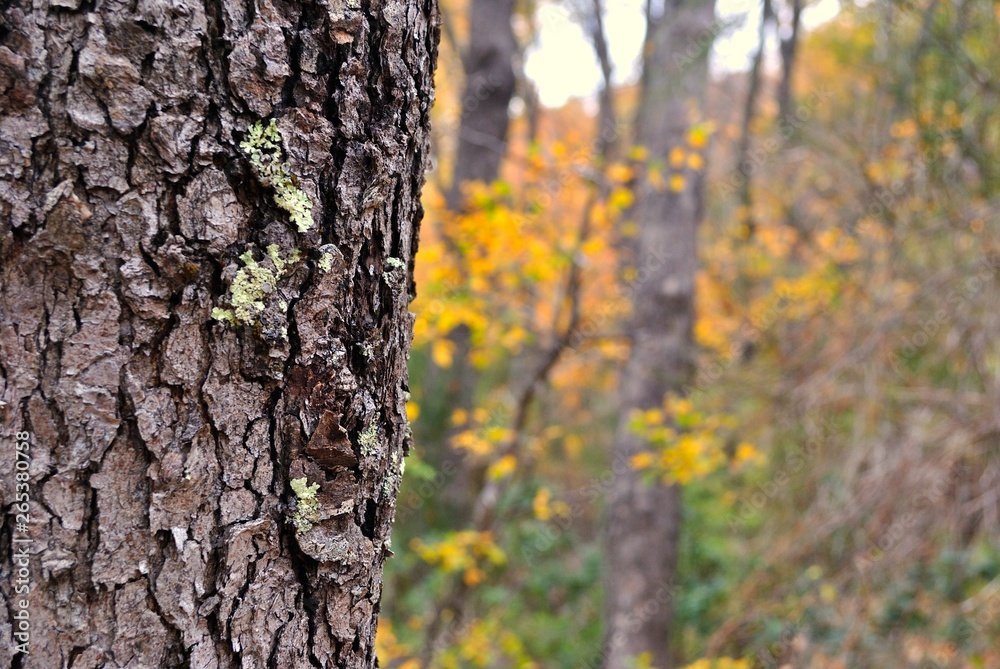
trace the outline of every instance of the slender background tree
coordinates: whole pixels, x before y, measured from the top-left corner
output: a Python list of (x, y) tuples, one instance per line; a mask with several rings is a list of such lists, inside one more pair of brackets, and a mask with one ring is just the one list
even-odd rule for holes
[[(703, 173), (689, 168), (675, 175), (674, 187), (665, 193), (647, 184), (637, 190), (633, 214), (637, 227), (633, 313), (629, 327), (630, 355), (620, 381), (620, 421), (612, 452), (613, 481), (609, 493), (606, 527), (606, 560), (605, 669), (626, 669), (643, 655), (651, 665), (663, 669), (673, 666), (668, 639), (671, 626), (681, 514), (679, 487), (659, 480), (651, 482), (632, 466), (636, 456), (652, 447), (632, 428), (632, 413), (661, 407), (668, 394), (682, 395), (693, 378), (695, 355), (693, 332), (695, 312), (694, 299), (698, 224), (703, 212)], [(644, 58), (634, 141), (654, 158), (669, 162), (671, 151), (685, 151), (700, 110), (708, 77), (707, 59), (714, 35), (714, 0), (696, 0), (689, 2), (667, 2), (659, 16), (651, 17), (649, 45)]]

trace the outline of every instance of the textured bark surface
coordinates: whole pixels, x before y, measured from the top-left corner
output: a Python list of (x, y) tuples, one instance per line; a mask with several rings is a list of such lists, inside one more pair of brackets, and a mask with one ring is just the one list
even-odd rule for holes
[[(205, 0), (41, 0), (4, 3), (0, 31), (0, 405), (4, 427), (0, 498), (6, 511), (14, 499), (13, 432), (31, 433), (31, 654), (13, 657), (11, 616), (12, 517), (5, 517), (0, 539), (0, 665), (42, 669), (108, 667), (372, 667), (381, 578), (409, 432), (406, 410), (412, 264), (419, 225), (437, 37), (435, 0)], [(254, 171), (240, 145), (253, 122), (276, 118), (288, 171), (312, 202), (313, 229), (300, 234)], [(214, 307), (225, 308), (247, 252), (276, 279), (261, 288), (260, 310), (251, 322), (235, 325), (210, 318)], [(312, 512), (290, 488), (291, 479), (319, 485)], [(274, 244), (283, 260), (301, 256), (282, 269), (265, 251)]]
[[(672, 666), (668, 640), (680, 518), (680, 499), (677, 487), (645, 482), (629, 464), (632, 457), (649, 446), (627, 427), (630, 412), (660, 406), (667, 392), (682, 392), (690, 381), (693, 368), (694, 283), (697, 260), (696, 247), (697, 224), (701, 215), (702, 187), (700, 178), (691, 180), (681, 193), (663, 193), (646, 186), (637, 195), (634, 216), (639, 227), (631, 352), (621, 383), (621, 420), (613, 451), (615, 477), (610, 490), (606, 537), (607, 576), (605, 669), (627, 669), (641, 653), (649, 653), (651, 666), (666, 669)], [(637, 143), (648, 148), (652, 158), (665, 159), (671, 147), (684, 145), (689, 126), (689, 104), (701, 100), (707, 79), (707, 55), (710, 45), (715, 0), (693, 0), (689, 2), (668, 2), (644, 62), (641, 101), (637, 121)]]

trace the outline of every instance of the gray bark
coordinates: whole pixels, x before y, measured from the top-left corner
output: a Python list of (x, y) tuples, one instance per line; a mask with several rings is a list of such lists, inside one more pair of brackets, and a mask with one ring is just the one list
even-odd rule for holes
[(748, 163), (752, 140), (752, 127), (756, 114), (757, 102), (761, 87), (761, 68), (765, 51), (768, 24), (775, 20), (770, 0), (763, 0), (760, 26), (758, 33), (758, 44), (748, 76), (748, 87), (742, 120), (740, 141), (737, 146), (736, 169), (741, 172), (740, 203), (746, 213), (746, 225), (751, 236), (754, 232), (756, 227), (752, 212), (753, 200), (752, 169)]
[[(650, 446), (627, 428), (630, 412), (659, 406), (669, 391), (681, 393), (692, 378), (693, 362), (694, 280), (697, 261), (696, 236), (702, 201), (701, 173), (687, 172), (688, 186), (680, 193), (654, 191), (647, 183), (637, 194), (633, 216), (639, 227), (630, 356), (620, 384), (620, 422), (613, 451), (614, 476), (609, 495), (606, 534), (606, 635), (604, 665), (606, 669), (626, 669), (642, 653), (650, 653), (651, 665), (664, 669), (672, 666), (668, 635), (672, 619), (672, 600), (681, 514), (679, 492), (675, 486), (645, 483), (629, 463), (631, 457)], [(637, 121), (637, 143), (649, 149), (651, 158), (665, 159), (672, 147), (684, 145), (688, 129), (687, 103), (702, 98), (707, 78), (707, 54), (711, 44), (714, 0), (669, 3), (665, 14), (658, 22), (643, 66), (642, 95)]]
[(780, 45), (781, 63), (781, 77), (778, 91), (779, 119), (786, 121), (790, 120), (792, 109), (792, 82), (795, 60), (797, 53), (800, 33), (802, 6), (802, 0), (792, 0), (790, 23), (787, 37), (781, 37)]
[(512, 61), (517, 50), (511, 22), (515, 0), (472, 0), (469, 12), (469, 41), (463, 57), (466, 78), (463, 93), (458, 147), (452, 184), (448, 194), (449, 208), (461, 209), (463, 184), (476, 181), (490, 183), (497, 178), (501, 161), (505, 155), (509, 121), (508, 110), (517, 83)]
[(592, 0), (590, 12), (587, 16), (587, 30), (602, 73), (601, 87), (598, 94), (599, 108), (597, 129), (596, 154), (602, 161), (616, 155), (619, 136), (617, 116), (615, 109), (614, 92), (612, 79), (613, 67), (604, 22), (604, 0)]
[[(473, 182), (492, 183), (498, 178), (501, 161), (506, 153), (509, 118), (508, 109), (516, 88), (517, 80), (513, 65), (517, 47), (512, 26), (514, 0), (472, 0), (469, 9), (469, 41), (462, 54), (465, 76), (457, 151), (452, 182), (447, 194), (448, 207), (454, 211), (464, 210), (464, 187)], [(469, 409), (474, 405), (478, 373), (471, 363), (471, 334), (466, 326), (459, 326), (448, 336), (455, 344), (454, 363), (449, 373), (446, 407)], [(467, 514), (473, 493), (471, 485), (474, 473), (462, 454), (449, 445), (451, 429), (437, 440), (442, 443), (440, 466), (442, 470), (460, 472), (449, 483), (444, 495), (451, 514), (461, 517)], [(459, 241), (449, 238), (449, 242), (453, 247)]]
[[(409, 446), (406, 361), (411, 335), (412, 263), (417, 241), (438, 30), (434, 0), (302, 1), (16, 0), (0, 9), (0, 410), (4, 425), (0, 501), (6, 511), (16, 498), (12, 434), (31, 433), (30, 654), (14, 656), (11, 558), (17, 529), (6, 515), (0, 535), (0, 665), (29, 668), (164, 667), (222, 668), (373, 667), (375, 626), (403, 457)], [(275, 191), (239, 146), (253, 122), (276, 118), (288, 179), (311, 200), (312, 229), (300, 233), (274, 199)], [(211, 319), (213, 308), (234, 306), (247, 251), (272, 280), (259, 287), (259, 303), (239, 325)], [(291, 480), (319, 484), (315, 500), (292, 491)], [(272, 244), (281, 262), (267, 259)]]

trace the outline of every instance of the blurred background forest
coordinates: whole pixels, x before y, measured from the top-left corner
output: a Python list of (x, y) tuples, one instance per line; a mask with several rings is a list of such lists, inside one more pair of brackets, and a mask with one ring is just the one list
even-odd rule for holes
[[(865, 3), (770, 0), (762, 3), (586, 0), (442, 0), (443, 25), (434, 131), (435, 165), (427, 180), (416, 280), (418, 289), (409, 412), (416, 445), (402, 483), (379, 628), (380, 666), (401, 669), (440, 667), (942, 668), (1000, 667), (1000, 77), (1000, 4), (986, 0), (875, 0)], [(625, 627), (651, 629), (670, 645), (614, 657), (622, 600), (641, 595), (647, 603), (627, 615)], [(642, 370), (657, 369), (664, 355), (663, 385), (635, 386)], [(571, 98), (557, 87), (590, 78), (595, 85)], [(623, 29), (626, 13), (641, 29)]]

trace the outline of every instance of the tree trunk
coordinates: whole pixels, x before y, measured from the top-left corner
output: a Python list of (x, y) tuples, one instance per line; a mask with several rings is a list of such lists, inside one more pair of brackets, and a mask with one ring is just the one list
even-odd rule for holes
[(592, 0), (590, 12), (587, 16), (587, 29), (602, 75), (601, 87), (598, 94), (599, 106), (597, 130), (596, 153), (602, 164), (608, 158), (616, 155), (619, 136), (617, 116), (615, 109), (614, 93), (612, 77), (613, 67), (604, 21), (604, 0)]
[[(162, 667), (372, 667), (382, 572), (409, 433), (405, 411), (412, 283), (438, 32), (434, 0), (173, 2), (140, 0), (136, 3), (16, 0), (4, 6), (0, 31), (0, 147), (0, 410), (5, 422), (0, 502), (18, 511), (25, 492), (30, 496), (30, 525), (7, 515), (0, 533), (0, 666), (31, 668)], [(14, 435), (30, 459), (25, 476), (14, 478)]]
[(490, 183), (497, 178), (501, 161), (505, 155), (509, 121), (508, 110), (517, 83), (512, 61), (517, 49), (512, 27), (514, 0), (472, 0), (469, 12), (469, 43), (463, 55), (465, 78), (457, 153), (451, 187), (448, 196), (449, 208), (461, 209), (463, 184), (475, 181)]
[(752, 140), (752, 128), (756, 113), (757, 102), (761, 86), (761, 68), (765, 51), (768, 24), (773, 21), (773, 13), (770, 0), (763, 0), (760, 25), (758, 33), (758, 44), (748, 76), (748, 87), (742, 120), (740, 140), (737, 146), (735, 169), (741, 173), (739, 202), (744, 212), (744, 221), (747, 228), (748, 238), (754, 234), (756, 226), (753, 214), (752, 188), (753, 174), (753, 166), (748, 162)]
[[(462, 55), (465, 77), (457, 152), (451, 185), (447, 194), (447, 205), (453, 211), (458, 212), (464, 209), (464, 187), (473, 182), (491, 183), (498, 178), (500, 165), (506, 151), (509, 120), (508, 109), (517, 85), (513, 64), (517, 48), (512, 26), (514, 0), (472, 0), (469, 10), (469, 42)], [(461, 325), (448, 335), (455, 345), (454, 363), (448, 376), (447, 407), (469, 410), (474, 406), (478, 374), (471, 362), (471, 334), (467, 326)], [(452, 514), (459, 516), (467, 514), (473, 493), (470, 484), (473, 473), (461, 453), (448, 445), (453, 429), (441, 437), (442, 447), (439, 467), (443, 471), (460, 473), (450, 480), (444, 495)], [(458, 258), (459, 267), (464, 271), (464, 259)], [(451, 242), (451, 235), (451, 231), (445, 230)]]
[[(675, 486), (645, 482), (629, 464), (632, 457), (650, 446), (628, 428), (630, 413), (659, 406), (668, 392), (681, 393), (692, 378), (693, 362), (694, 282), (696, 266), (696, 235), (702, 200), (701, 172), (686, 171), (687, 186), (680, 192), (658, 192), (647, 183), (637, 195), (633, 216), (639, 226), (634, 293), (634, 310), (630, 331), (633, 347), (621, 381), (620, 422), (613, 451), (614, 476), (609, 496), (606, 535), (606, 643), (604, 663), (605, 669), (626, 669), (640, 655), (648, 652), (651, 665), (663, 669), (671, 666), (668, 637), (672, 616), (672, 598), (681, 510), (679, 492)], [(701, 100), (707, 79), (707, 56), (711, 43), (714, 0), (694, 0), (682, 3), (669, 3), (664, 17), (659, 21), (644, 64), (641, 101), (637, 121), (637, 143), (648, 148), (652, 159), (665, 159), (672, 147), (684, 146), (689, 129), (689, 103)]]
[(790, 24), (787, 35), (782, 37), (780, 43), (781, 65), (782, 72), (778, 92), (779, 118), (783, 121), (790, 121), (792, 112), (792, 82), (800, 32), (802, 5), (802, 0), (792, 0)]

